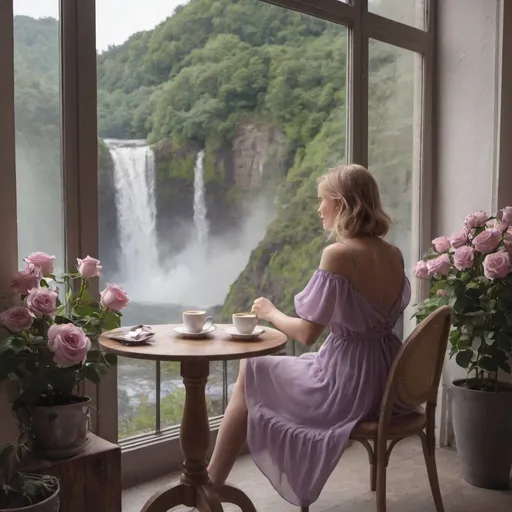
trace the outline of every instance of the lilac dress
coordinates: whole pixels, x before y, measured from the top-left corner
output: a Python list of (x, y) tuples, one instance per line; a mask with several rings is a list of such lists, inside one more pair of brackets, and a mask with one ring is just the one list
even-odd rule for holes
[(296, 312), (303, 319), (330, 327), (331, 332), (319, 352), (303, 354), (299, 357), (285, 356), (267, 356), (248, 360), (246, 375), (246, 399), (248, 407), (248, 444), (254, 461), (284, 499), (295, 505), (308, 506), (316, 500), (330, 475), (340, 459), (355, 425), (362, 420), (377, 419), (390, 367), (401, 346), (401, 341), (391, 330), (410, 300), (410, 283), (405, 276), (402, 293), (389, 313), (368, 302), (350, 283), (347, 278), (317, 269), (303, 291), (294, 297)]

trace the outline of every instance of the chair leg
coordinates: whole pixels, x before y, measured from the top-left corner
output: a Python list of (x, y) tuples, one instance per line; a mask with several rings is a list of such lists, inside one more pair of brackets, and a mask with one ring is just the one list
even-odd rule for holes
[(386, 512), (386, 465), (385, 460), (379, 460), (377, 464), (376, 501), (377, 508), (377, 512)]
[(444, 512), (444, 507), (440, 490), (435, 454), (435, 441), (429, 442), (426, 435), (423, 432), (420, 436), (422, 441), (424, 457), (431, 489), (437, 512)]
[(386, 484), (387, 462), (387, 442), (380, 443), (378, 440), (375, 447), (376, 457), (376, 506), (377, 512), (386, 512)]
[(377, 467), (379, 467), (375, 464), (371, 464), (370, 467), (370, 485), (371, 491), (375, 492), (377, 487), (376, 480), (377, 482)]

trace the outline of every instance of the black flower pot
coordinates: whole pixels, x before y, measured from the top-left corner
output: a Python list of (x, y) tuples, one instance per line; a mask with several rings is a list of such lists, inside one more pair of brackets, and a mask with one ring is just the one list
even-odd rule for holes
[(457, 450), (464, 476), (467, 482), (477, 487), (492, 489), (507, 489), (510, 485), (510, 475), (512, 467), (512, 387), (508, 391), (506, 383), (496, 391), (484, 391), (465, 388), (466, 380), (455, 380), (451, 389), (453, 420)]

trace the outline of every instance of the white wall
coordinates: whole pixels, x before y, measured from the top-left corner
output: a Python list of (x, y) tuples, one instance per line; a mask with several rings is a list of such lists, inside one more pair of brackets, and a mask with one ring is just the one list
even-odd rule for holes
[[(433, 236), (448, 235), (461, 228), (464, 216), (476, 210), (492, 211), (512, 202), (512, 189), (508, 198), (505, 193), (497, 194), (498, 184), (508, 180), (505, 162), (500, 160), (499, 143), (506, 127), (500, 121), (501, 88), (510, 88), (511, 76), (501, 76), (502, 45), (503, 0), (443, 0), (439, 2), (438, 21), (437, 123), (437, 168), (434, 183)], [(446, 391), (453, 379), (465, 377), (465, 372), (448, 359), (444, 371), (440, 405), (446, 406), (445, 411), (439, 410), (440, 444), (450, 444), (453, 440), (450, 405)], [(509, 60), (512, 53), (507, 53)]]

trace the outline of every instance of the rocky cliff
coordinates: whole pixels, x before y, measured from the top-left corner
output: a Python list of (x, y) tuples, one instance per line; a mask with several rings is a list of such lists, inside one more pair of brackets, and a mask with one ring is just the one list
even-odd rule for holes
[(115, 274), (118, 269), (117, 255), (119, 254), (119, 239), (118, 224), (116, 208), (116, 195), (114, 181), (114, 165), (109, 150), (101, 138), (98, 143), (98, 183), (99, 193), (98, 197), (99, 207), (99, 237), (100, 257), (103, 267), (103, 271), (107, 276)]

